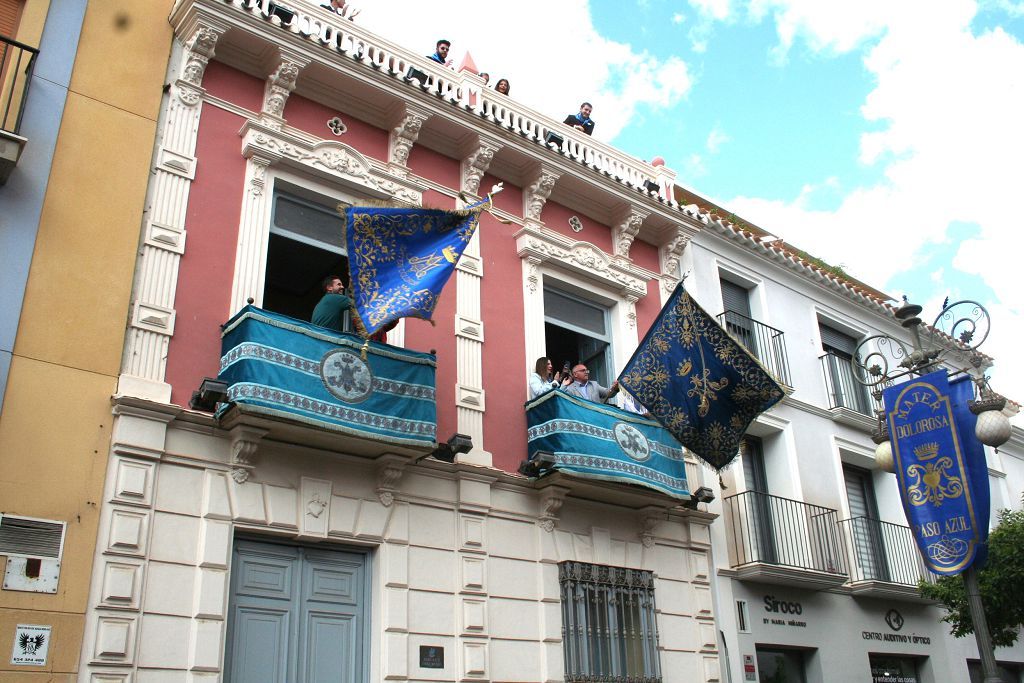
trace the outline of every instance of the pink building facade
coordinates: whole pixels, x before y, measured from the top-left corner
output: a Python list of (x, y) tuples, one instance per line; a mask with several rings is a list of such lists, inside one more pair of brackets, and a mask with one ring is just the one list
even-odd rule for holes
[[(590, 665), (633, 680), (720, 681), (719, 645), (711, 595), (710, 512), (653, 491), (553, 474), (534, 480), (516, 473), (527, 454), (526, 379), (537, 357), (586, 362), (603, 385), (612, 381), (678, 281), (682, 252), (703, 221), (673, 199), (673, 171), (641, 162), (483, 87), (476, 75), (452, 73), (310, 3), (181, 0), (169, 17), (176, 36), (140, 247), (122, 374), (113, 404), (114, 430), (81, 667), (82, 681), (329, 680), (417, 680), (563, 681)], [(194, 391), (222, 370), (222, 325), (248, 305), (307, 321), (325, 274), (347, 274), (337, 205), (377, 203), (454, 208), (500, 184), (494, 211), (507, 225), (486, 214), (429, 322), (407, 319), (388, 335), (391, 348), (433, 355), (437, 442), (456, 432), (472, 438), (472, 449), (448, 463), (429, 457), (433, 449), (262, 415), (189, 407)], [(572, 630), (566, 610), (587, 603), (572, 592), (594, 589), (605, 596), (604, 637)], [(686, 461), (691, 491), (702, 484), (696, 461)]]

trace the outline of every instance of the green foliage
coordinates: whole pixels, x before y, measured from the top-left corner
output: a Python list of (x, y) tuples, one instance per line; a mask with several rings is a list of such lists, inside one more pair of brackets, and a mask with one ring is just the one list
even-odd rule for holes
[(799, 249), (794, 249), (798, 256), (803, 259), (827, 272), (839, 277), (846, 279), (851, 279), (842, 265), (832, 265), (817, 257), (811, 255)]
[[(979, 573), (979, 586), (988, 625), (994, 646), (1010, 647), (1017, 641), (1019, 628), (1024, 622), (1024, 510), (999, 512), (999, 525), (990, 534), (988, 544), (988, 560)], [(963, 582), (960, 576), (941, 577), (935, 584), (919, 583), (922, 596), (940, 602), (947, 612), (943, 620), (950, 624), (953, 636), (960, 638), (974, 633)]]

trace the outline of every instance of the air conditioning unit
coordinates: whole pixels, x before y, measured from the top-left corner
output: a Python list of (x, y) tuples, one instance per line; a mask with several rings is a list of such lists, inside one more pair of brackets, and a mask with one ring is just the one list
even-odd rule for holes
[(48, 593), (56, 593), (59, 580), (60, 569), (66, 526), (65, 522), (10, 515), (0, 513), (0, 554), (7, 557), (2, 590)]

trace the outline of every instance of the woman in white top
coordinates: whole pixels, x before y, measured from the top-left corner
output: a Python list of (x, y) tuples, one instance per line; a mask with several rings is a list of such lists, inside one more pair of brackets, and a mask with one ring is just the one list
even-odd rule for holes
[[(549, 358), (542, 357), (536, 360), (535, 370), (530, 376), (528, 381), (529, 387), (528, 395), (530, 400), (549, 390), (556, 389), (563, 383), (562, 372), (553, 373), (553, 366)], [(564, 377), (564, 383), (571, 381), (571, 377)]]

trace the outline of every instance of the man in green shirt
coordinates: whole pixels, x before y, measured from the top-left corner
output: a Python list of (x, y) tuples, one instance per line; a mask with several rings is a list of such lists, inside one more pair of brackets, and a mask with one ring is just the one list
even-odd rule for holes
[(322, 282), (322, 287), (325, 293), (312, 312), (311, 322), (316, 325), (332, 329), (340, 332), (344, 332), (344, 313), (352, 307), (353, 303), (351, 299), (344, 294), (346, 288), (338, 275), (328, 275)]

